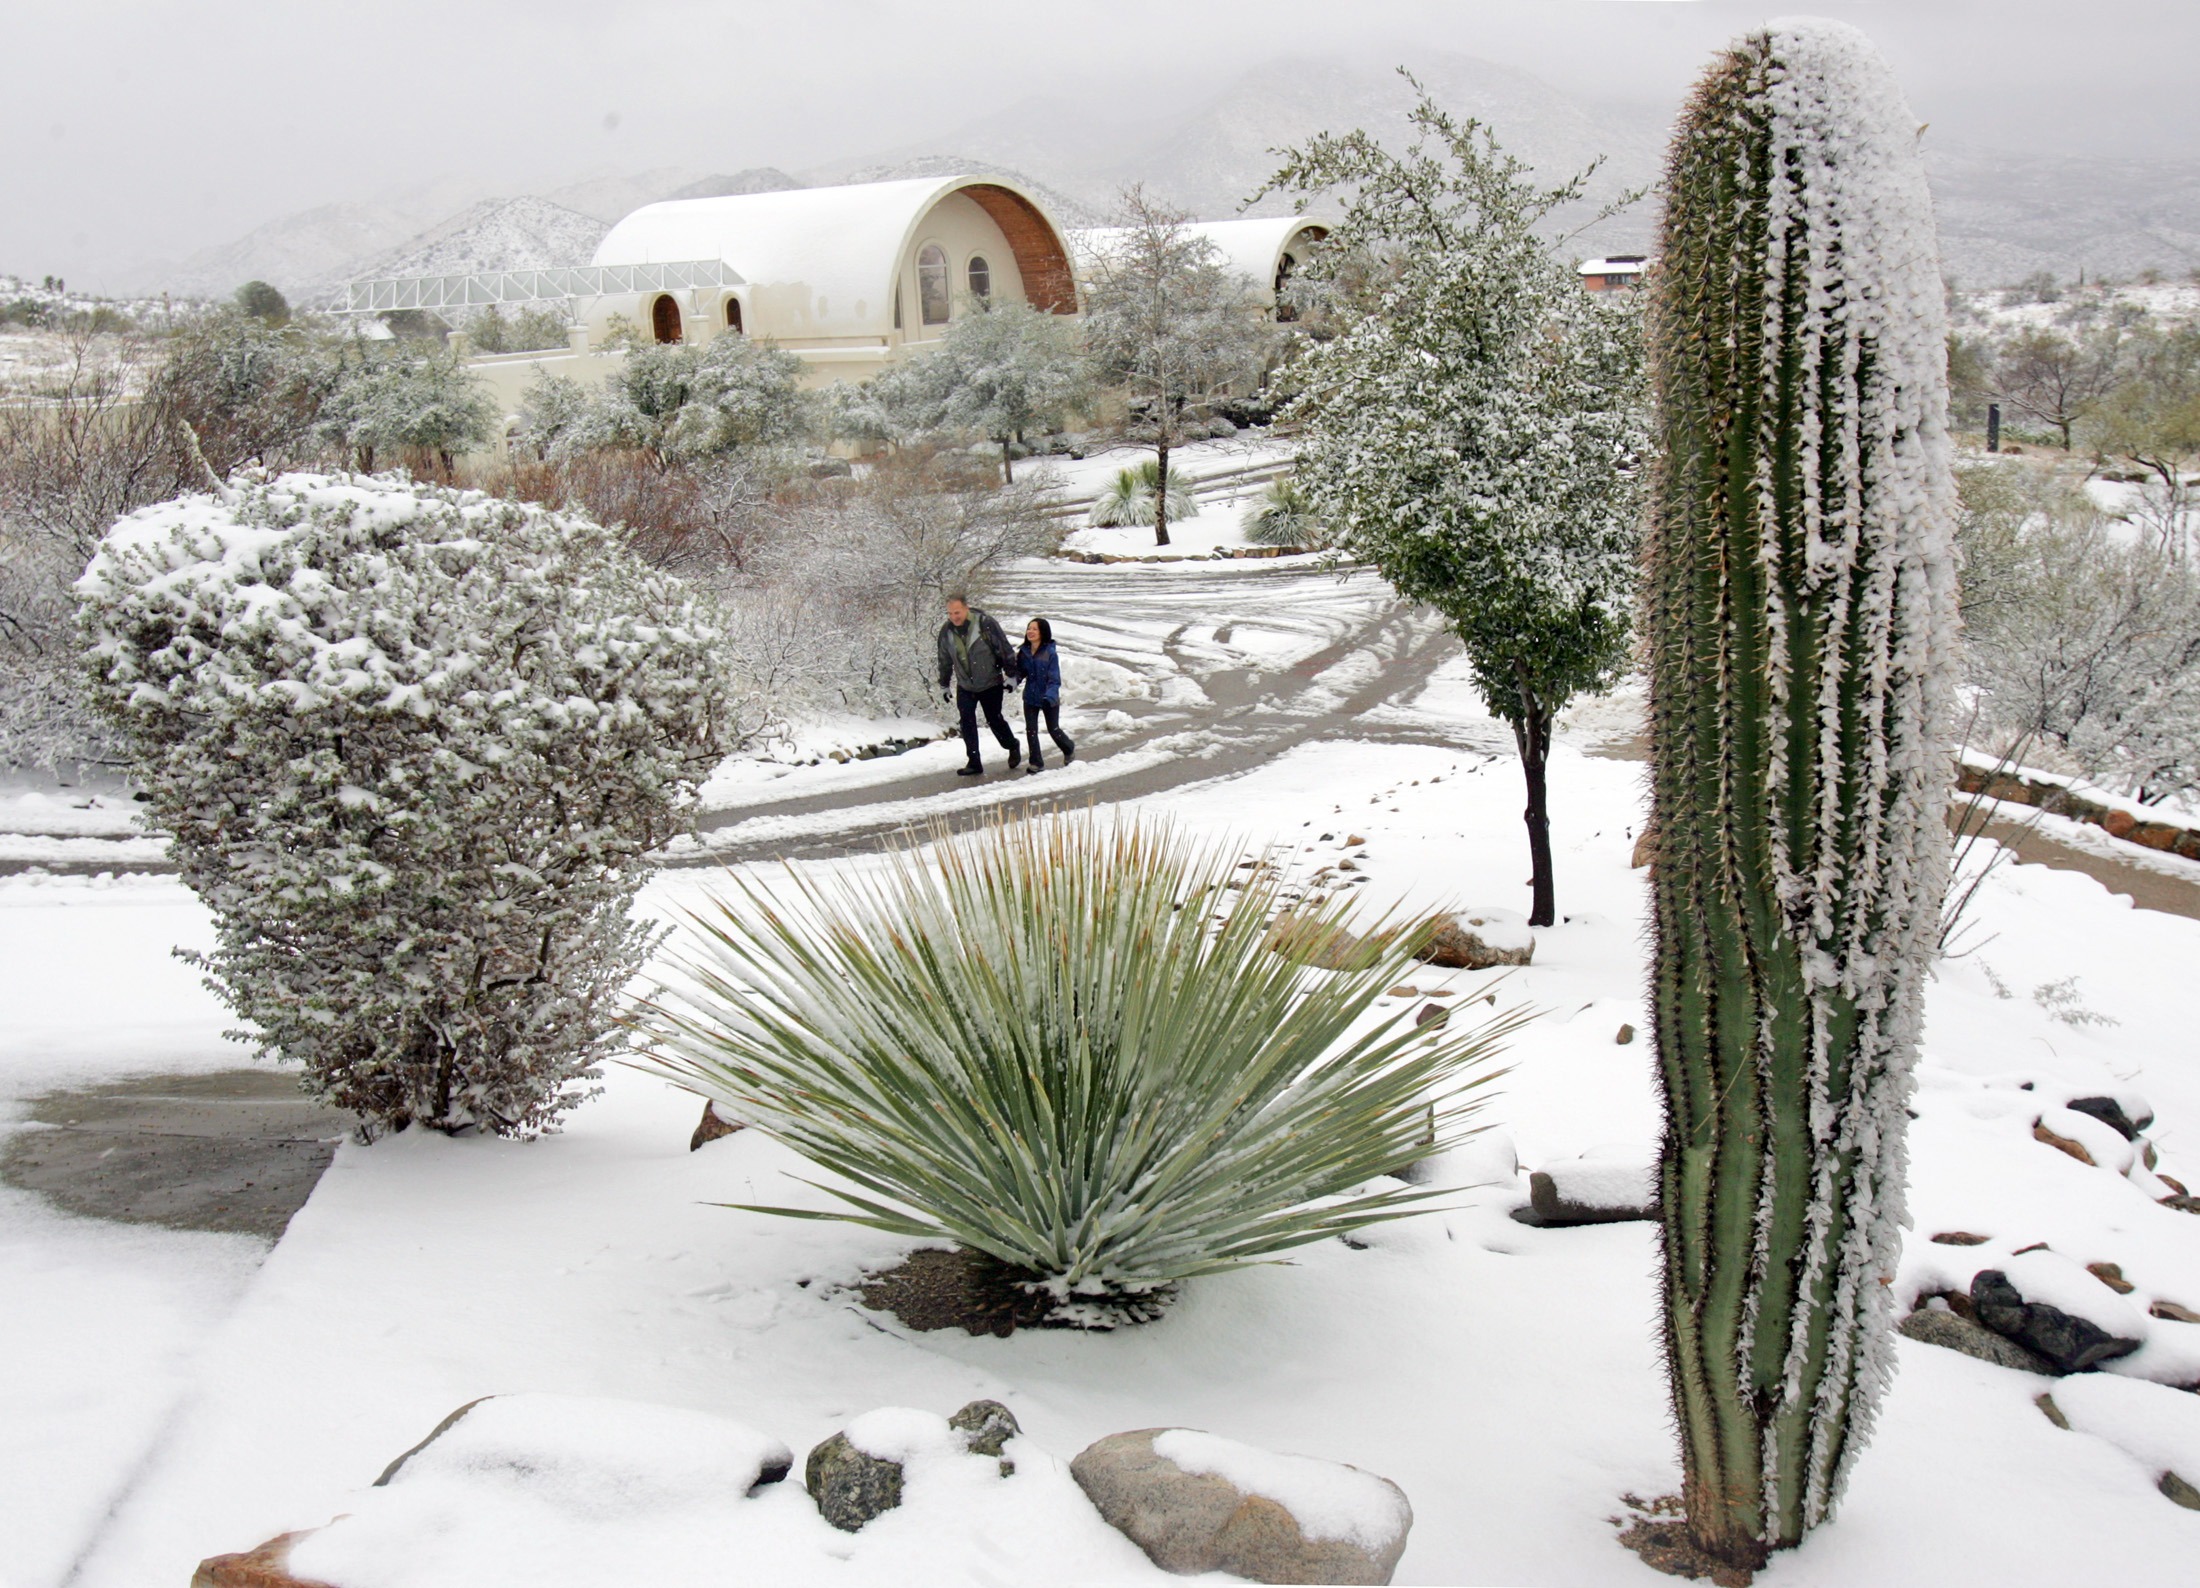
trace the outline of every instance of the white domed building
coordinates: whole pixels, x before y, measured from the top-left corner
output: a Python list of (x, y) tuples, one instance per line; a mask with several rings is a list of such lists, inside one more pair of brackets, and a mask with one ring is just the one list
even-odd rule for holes
[(861, 380), (935, 341), (979, 299), (1027, 303), (1046, 312), (1073, 316), (1080, 306), (1066, 235), (1033, 194), (1000, 177), (956, 176), (660, 202), (632, 211), (603, 238), (588, 264), (553, 269), (354, 282), (345, 307), (363, 316), (417, 309), (458, 325), (492, 304), (504, 312), (553, 309), (567, 316), (569, 345), (561, 350), (477, 355), (470, 362), (509, 413), (537, 378), (551, 372), (593, 383), (605, 377), (623, 354), (607, 344), (622, 325), (663, 342), (700, 343), (735, 334), (766, 340), (802, 359), (814, 385)]

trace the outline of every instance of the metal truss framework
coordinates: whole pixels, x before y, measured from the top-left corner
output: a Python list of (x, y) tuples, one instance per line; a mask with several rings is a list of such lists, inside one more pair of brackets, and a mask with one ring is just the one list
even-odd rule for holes
[(506, 272), (360, 280), (348, 283), (344, 305), (336, 312), (351, 314), (378, 314), (404, 310), (439, 311), (644, 293), (721, 289), (744, 285), (743, 278), (722, 260), (699, 260), (637, 265), (564, 267)]

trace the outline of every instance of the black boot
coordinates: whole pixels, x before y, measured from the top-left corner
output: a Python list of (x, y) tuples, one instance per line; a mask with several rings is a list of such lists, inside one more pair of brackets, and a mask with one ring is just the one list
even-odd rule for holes
[(956, 775), (966, 777), (982, 775), (984, 770), (981, 762), (974, 760), (957, 771)]
[(1020, 746), (1010, 745), (1008, 749), (1008, 770), (1015, 771), (1021, 763), (1023, 754)]
[(1031, 758), (1027, 771), (1031, 774), (1036, 774), (1044, 770), (1044, 761), (1036, 754)]

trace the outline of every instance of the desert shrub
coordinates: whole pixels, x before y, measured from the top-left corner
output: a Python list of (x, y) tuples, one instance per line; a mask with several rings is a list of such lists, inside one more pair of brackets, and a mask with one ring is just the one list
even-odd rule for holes
[(134, 400), (142, 372), (142, 348), (130, 340), (80, 338), (41, 402), (0, 405), (0, 766), (47, 766), (116, 760), (120, 749), (81, 689), (72, 584), (108, 527), (120, 516), (183, 491), (201, 477), (173, 425), (156, 405)]
[(319, 329), (295, 319), (278, 327), (231, 307), (190, 319), (168, 339), (147, 391), (148, 403), (167, 418), (188, 428), (214, 471), (222, 476), (247, 463), (275, 470), (318, 462), (325, 446), (317, 431), (323, 405), (336, 385), (341, 369), (338, 343)]
[[(1160, 483), (1160, 466), (1156, 459), (1149, 458), (1138, 464), (1118, 471), (1095, 501), (1089, 520), (1096, 527), (1153, 527)], [(1168, 504), (1168, 521), (1173, 523), (1196, 515), (1200, 509), (1187, 479), (1172, 475)]]
[(1053, 1321), (1097, 1327), (1153, 1315), (1174, 1285), (1412, 1212), (1437, 1192), (1369, 1182), (1461, 1139), (1509, 1018), (1415, 1028), (1401, 1015), (1362, 1024), (1374, 1001), (1408, 969), (1418, 933), (1383, 935), (1364, 969), (1315, 972), (1265, 946), (1278, 885), (1263, 869), (1240, 889), (1235, 849), (1196, 846), (1167, 828), (1085, 815), (1000, 825), (892, 855), (882, 874), (742, 883), (696, 920), (685, 992), (669, 994), (651, 1016), (655, 1067), (844, 1178), (832, 1217), (911, 1237), (953, 1240), (1016, 1271), (1022, 1288), (1051, 1299)]
[(818, 401), (801, 387), (803, 364), (794, 354), (742, 337), (722, 336), (706, 344), (659, 344), (622, 337), (626, 355), (602, 388), (588, 392), (566, 377), (546, 376), (522, 399), (522, 439), (542, 456), (556, 460), (585, 451), (610, 449), (640, 452), (661, 468), (748, 448), (793, 447), (809, 440), (818, 422)]
[(492, 304), (464, 326), (468, 340), (477, 351), (489, 354), (563, 349), (569, 345), (568, 316), (564, 311), (547, 308), (522, 308), (507, 317), (496, 304)]
[(1270, 482), (1249, 506), (1244, 515), (1245, 538), (1257, 545), (1317, 549), (1329, 545), (1330, 537), (1292, 476), (1284, 475)]
[(2200, 569), (2152, 536), (2136, 538), (2097, 509), (2073, 476), (2006, 462), (1961, 470), (1958, 537), (1965, 561), (1962, 602), (1966, 636), (1966, 672), (1979, 702), (1979, 735), (1986, 748), (2001, 752), (2024, 740), (2027, 757), (2149, 802), (2200, 790)]
[(744, 729), (711, 613), (680, 580), (650, 571), (587, 520), (387, 477), (286, 476), (153, 506), (116, 524), (80, 584), (93, 693), (132, 743), (136, 773), (185, 879), (215, 916), (217, 946), (193, 959), (265, 1054), (303, 1065), (309, 1089), (377, 1129), (408, 1126), (532, 1135), (576, 1104), (614, 1041), (616, 1004), (651, 940), (628, 913), (655, 847), (671, 836), (698, 781)]

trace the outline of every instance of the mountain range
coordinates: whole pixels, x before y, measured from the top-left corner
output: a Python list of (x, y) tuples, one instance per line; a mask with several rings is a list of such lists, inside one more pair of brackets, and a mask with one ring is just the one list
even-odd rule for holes
[[(1124, 185), (1141, 181), (1151, 193), (1201, 218), (1229, 216), (1260, 191), (1278, 163), (1275, 152), (1325, 131), (1363, 127), (1395, 147), (1404, 137), (1411, 90), (1395, 73), (1340, 60), (1282, 58), (1255, 64), (1217, 91), (1159, 113), (1064, 97), (1030, 98), (901, 146), (794, 172), (763, 166), (729, 172), (673, 166), (595, 174), (533, 195), (500, 195), (446, 180), (371, 202), (330, 205), (279, 218), (230, 243), (128, 272), (127, 287), (220, 297), (247, 279), (267, 279), (304, 302), (323, 298), (352, 277), (520, 268), (585, 261), (605, 228), (646, 201), (960, 172), (1008, 174), (1029, 184), (1072, 226), (1104, 219)], [(1929, 154), (1947, 272), (1967, 286), (2012, 282), (2040, 271), (2128, 276), (2147, 268), (2182, 273), (2200, 264), (2200, 173), (2163, 161), (2094, 159), (1938, 145)], [(1546, 182), (1595, 166), (1583, 200), (1553, 218), (1571, 232), (1630, 190), (1655, 186), (1669, 112), (1572, 95), (1521, 71), (1468, 57), (1435, 55), (1416, 64), (1416, 76), (1453, 115), (1477, 118)], [(1643, 250), (1653, 237), (1654, 198), (1568, 236), (1571, 253)], [(1251, 212), (1283, 213), (1290, 200), (1269, 194)]]

